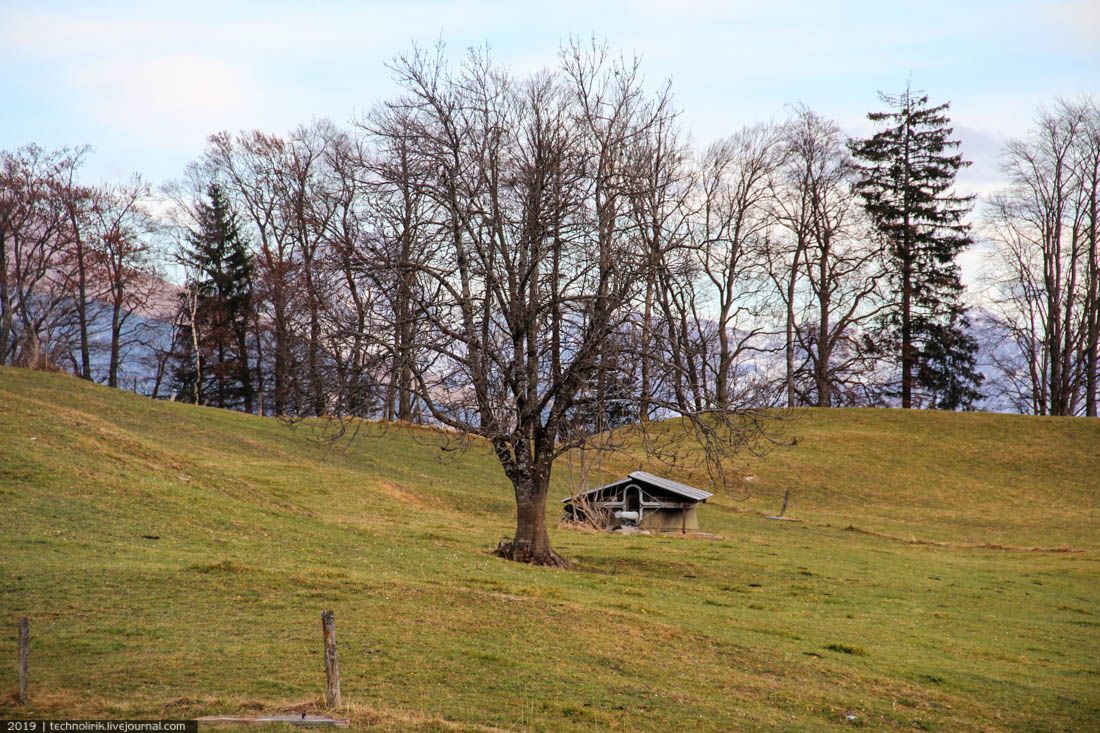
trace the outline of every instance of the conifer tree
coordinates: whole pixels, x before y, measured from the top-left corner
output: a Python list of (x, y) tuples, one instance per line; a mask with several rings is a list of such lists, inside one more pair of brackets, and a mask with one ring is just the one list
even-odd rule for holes
[[(208, 201), (199, 202), (196, 208), (197, 226), (188, 236), (184, 259), (193, 274), (182, 294), (177, 330), (179, 360), (176, 372), (176, 386), (180, 399), (197, 401), (222, 407), (239, 407), (250, 413), (253, 409), (253, 383), (249, 366), (248, 329), (252, 307), (252, 260), (240, 233), (237, 217), (219, 185), (211, 183), (207, 193)], [(199, 348), (199, 358), (195, 359), (195, 345)]]
[(856, 187), (862, 202), (885, 246), (892, 266), (891, 280), (899, 302), (889, 313), (883, 338), (877, 346), (898, 360), (901, 373), (900, 395), (903, 408), (913, 408), (916, 394), (922, 392), (928, 405), (942, 409), (969, 408), (977, 398), (982, 377), (975, 364), (976, 340), (969, 334), (957, 256), (972, 243), (966, 216), (971, 209), (972, 197), (955, 195), (954, 187), (957, 170), (970, 164), (956, 151), (960, 143), (951, 139), (947, 103), (929, 107), (927, 96), (907, 89), (899, 95), (879, 95), (890, 111), (869, 113), (868, 118), (881, 128), (869, 138), (849, 142), (859, 175)]

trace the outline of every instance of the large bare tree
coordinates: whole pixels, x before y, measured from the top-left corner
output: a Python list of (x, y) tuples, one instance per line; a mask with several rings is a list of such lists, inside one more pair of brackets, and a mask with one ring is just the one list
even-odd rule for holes
[(693, 217), (693, 244), (700, 261), (700, 268), (715, 306), (714, 327), (717, 348), (714, 357), (703, 362), (713, 368), (713, 375), (704, 375), (708, 382), (713, 380), (714, 406), (722, 410), (730, 405), (734, 387), (734, 369), (737, 358), (744, 351), (751, 350), (765, 328), (763, 319), (765, 280), (762, 256), (769, 230), (768, 203), (773, 178), (781, 161), (781, 149), (777, 142), (775, 129), (768, 124), (746, 128), (710, 147), (703, 158), (699, 183), (700, 191), (699, 209)]
[(73, 328), (72, 309), (73, 231), (66, 209), (68, 172), (79, 163), (83, 150), (48, 150), (29, 144), (14, 151), (0, 153), (0, 363), (28, 366), (56, 366), (69, 350)]
[[(660, 153), (658, 147), (641, 144), (672, 119), (666, 97), (646, 94), (637, 63), (614, 58), (598, 47), (585, 48), (575, 44), (563, 49), (559, 67), (517, 80), (492, 63), (485, 53), (471, 52), (458, 70), (449, 70), (439, 49), (434, 53), (418, 49), (398, 59), (393, 68), (405, 95), (388, 103), (382, 118), (396, 122), (378, 129), (402, 187), (428, 199), (421, 206), (434, 214), (416, 224), (417, 258), (395, 258), (400, 275), (416, 283), (406, 291), (415, 323), (412, 390), (432, 420), (459, 432), (487, 438), (513, 486), (517, 508), (515, 537), (498, 548), (499, 554), (519, 561), (552, 565), (566, 564), (551, 548), (547, 531), (546, 504), (554, 460), (608, 427), (609, 402), (628, 400), (631, 414), (639, 412), (637, 392), (613, 388), (624, 376), (631, 324), (644, 297), (653, 244), (640, 235), (636, 203), (653, 184), (652, 163), (642, 164), (637, 156)], [(679, 416), (709, 436), (709, 447), (739, 445), (747, 438), (743, 423), (720, 430), (726, 412), (711, 402), (690, 413), (650, 395), (651, 409), (661, 417)]]
[(991, 198), (988, 215), (989, 233), (997, 248), (992, 272), (994, 311), (997, 323), (1016, 348), (1010, 353), (995, 354), (995, 363), (1018, 409), (1038, 414), (1073, 415), (1084, 409), (1089, 415), (1096, 415), (1098, 315), (1098, 286), (1097, 219), (1100, 160), (1100, 113), (1094, 103), (1058, 102), (1053, 108), (1039, 111), (1035, 127), (1027, 137), (1010, 141), (1005, 148), (1004, 170), (1011, 185)]
[[(838, 125), (799, 105), (781, 129), (780, 140), (784, 153), (779, 173), (774, 177), (773, 215), (781, 233), (769, 248), (771, 272), (786, 311), (786, 390), (788, 407), (800, 402), (826, 408), (837, 402), (852, 402), (843, 395), (857, 393), (868, 377), (860, 344), (861, 328), (880, 313), (887, 300), (882, 297), (883, 253), (868, 230), (852, 186), (853, 176), (844, 136)], [(797, 365), (796, 354), (804, 355), (804, 365)], [(799, 373), (809, 376), (807, 380), (798, 380)]]
[(110, 311), (107, 386), (118, 387), (124, 349), (128, 340), (127, 323), (135, 313), (144, 308), (157, 289), (163, 286), (156, 272), (151, 238), (157, 226), (145, 206), (145, 201), (150, 195), (149, 185), (136, 175), (130, 181), (97, 190), (87, 214), (90, 223), (84, 230), (85, 253), (94, 253), (93, 267), (98, 271), (105, 288), (103, 297)]

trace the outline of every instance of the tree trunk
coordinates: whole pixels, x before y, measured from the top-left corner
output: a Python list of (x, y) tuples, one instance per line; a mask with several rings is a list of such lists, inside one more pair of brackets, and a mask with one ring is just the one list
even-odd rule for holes
[(325, 393), (321, 370), (321, 332), (318, 299), (313, 292), (312, 276), (307, 275), (307, 281), (310, 292), (309, 302), (310, 316), (310, 323), (308, 353), (312, 406), (315, 415), (321, 416), (326, 413)]
[(817, 407), (832, 407), (832, 388), (830, 377), (829, 365), (831, 356), (831, 347), (828, 317), (829, 318), (828, 304), (823, 302), (821, 311), (817, 346), (818, 350), (815, 366), (815, 378), (817, 394)]
[(8, 289), (7, 237), (4, 231), (0, 229), (0, 365), (5, 364), (7, 360), (9, 344), (9, 336), (12, 331), (12, 305)]
[[(514, 539), (510, 541), (504, 540), (498, 545), (495, 554), (510, 560), (532, 564), (556, 567), (568, 567), (568, 562), (551, 549), (546, 522), (546, 500), (549, 486), (549, 472), (544, 470), (545, 477), (529, 475), (521, 477), (515, 484), (516, 506), (516, 530)], [(537, 469), (529, 469), (533, 474)]]
[(217, 387), (217, 406), (220, 408), (226, 408), (226, 402), (225, 368), (226, 360), (224, 343), (219, 335), (219, 341), (217, 351), (217, 369), (216, 373)]
[(198, 307), (198, 293), (193, 284), (190, 284), (188, 292), (188, 301), (190, 322), (191, 326), (192, 348), (195, 374), (193, 388), (193, 400), (196, 405), (202, 404), (202, 362), (200, 349), (199, 326), (197, 321)]
[(167, 365), (168, 353), (158, 351), (156, 359), (157, 366), (154, 378), (154, 382), (150, 397), (155, 400), (159, 398), (159, 392), (162, 385)]
[(1097, 418), (1098, 384), (1100, 365), (1100, 240), (1100, 169), (1100, 165), (1095, 164), (1090, 174), (1091, 186), (1089, 201), (1088, 251), (1086, 267), (1088, 287), (1085, 312), (1087, 328), (1085, 363), (1085, 396), (1087, 417)]
[(716, 377), (715, 388), (716, 407), (720, 410), (727, 409), (729, 398), (729, 377), (732, 360), (729, 338), (728, 324), (730, 303), (722, 303), (718, 320), (719, 358), (719, 364)]
[(412, 360), (412, 348), (414, 323), (410, 306), (412, 289), (411, 276), (407, 270), (411, 253), (411, 245), (405, 243), (402, 249), (402, 268), (399, 274), (398, 285), (395, 331), (397, 361), (394, 374), (396, 382), (395, 408), (397, 420), (409, 422), (413, 419), (412, 389), (413, 385)]
[(254, 394), (256, 398), (256, 413), (262, 416), (265, 415), (265, 394), (266, 388), (264, 376), (264, 355), (262, 333), (258, 312), (252, 311), (252, 326), (256, 352), (255, 369), (255, 389)]
[(118, 388), (118, 372), (120, 360), (121, 320), (121, 304), (120, 299), (117, 295), (112, 306), (112, 316), (108, 386), (114, 388)]
[(911, 317), (911, 301), (912, 287), (910, 265), (907, 256), (903, 264), (901, 302), (901, 316), (902, 324), (901, 365), (902, 369), (901, 382), (902, 409), (910, 409), (912, 405), (913, 365), (913, 351)]
[[(78, 232), (76, 235), (77, 251), (78, 289), (76, 301), (80, 344), (80, 377), (86, 380), (92, 380), (90, 364), (90, 354), (87, 311), (87, 276), (83, 241)], [(74, 216), (73, 225), (75, 231), (79, 231)]]
[(656, 264), (651, 261), (646, 273), (646, 287), (643, 314), (641, 340), (639, 357), (641, 376), (638, 419), (643, 425), (649, 422), (651, 387), (650, 366), (651, 356), (648, 349), (649, 347), (655, 283), (655, 276)]
[[(282, 292), (277, 292), (273, 297), (274, 315), (274, 333), (275, 337), (274, 352), (274, 409), (276, 417), (282, 417), (287, 414), (289, 391), (289, 338), (285, 305)], [(276, 288), (283, 288), (281, 282)]]
[(238, 354), (238, 379), (241, 381), (245, 412), (253, 413), (253, 389), (247, 343), (247, 332), (248, 324), (246, 315), (242, 322), (235, 325)]
[[(912, 398), (914, 358), (911, 311), (912, 305), (913, 286), (912, 282), (914, 251), (915, 245), (912, 239), (911, 213), (908, 193), (904, 197), (902, 260), (902, 299), (901, 308), (902, 330), (901, 377), (902, 409), (912, 408)], [(907, 87), (905, 101), (905, 123), (904, 148), (903, 191), (908, 192), (911, 185), (910, 177), (912, 162), (910, 155), (911, 115), (909, 91)]]
[(818, 407), (832, 407), (832, 399), (829, 367), (832, 347), (830, 338), (831, 298), (833, 277), (829, 267), (831, 249), (826, 234), (826, 240), (822, 249), (818, 266), (818, 277), (820, 285), (818, 292), (818, 319), (817, 356), (814, 373)]
[(803, 246), (802, 235), (799, 235), (799, 242), (793, 258), (786, 289), (785, 352), (785, 381), (787, 400), (787, 407), (793, 409), (797, 404), (797, 399), (795, 387), (795, 350), (794, 346), (795, 334), (795, 309), (794, 300), (797, 287), (798, 262)]
[(1086, 377), (1085, 382), (1086, 416), (1094, 418), (1098, 416), (1097, 404), (1098, 400), (1098, 380), (1100, 380), (1100, 296), (1097, 292), (1097, 281), (1100, 281), (1100, 268), (1095, 268), (1093, 275), (1093, 282), (1091, 286), (1093, 290), (1088, 317), (1090, 321), (1085, 360)]

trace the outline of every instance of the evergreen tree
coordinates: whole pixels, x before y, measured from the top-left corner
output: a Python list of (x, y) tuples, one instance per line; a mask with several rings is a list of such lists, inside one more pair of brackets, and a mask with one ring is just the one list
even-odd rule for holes
[(982, 379), (975, 362), (977, 343), (967, 331), (969, 325), (961, 298), (963, 289), (956, 257), (973, 242), (965, 218), (971, 207), (972, 197), (957, 196), (953, 189), (958, 169), (970, 164), (957, 153), (958, 141), (951, 140), (947, 104), (929, 106), (927, 97), (907, 89), (899, 95), (879, 95), (890, 111), (869, 113), (868, 118), (881, 129), (869, 138), (849, 142), (859, 175), (856, 187), (863, 204), (886, 247), (892, 266), (891, 280), (899, 297), (897, 306), (889, 312), (880, 349), (889, 350), (901, 365), (900, 394), (903, 408), (913, 407), (915, 391), (923, 390), (932, 406), (944, 409), (968, 408), (980, 396), (977, 390)]
[[(197, 228), (190, 233), (184, 258), (194, 274), (181, 295), (180, 314), (177, 323), (178, 364), (175, 374), (176, 389), (180, 399), (197, 401), (222, 407), (239, 407), (250, 413), (253, 409), (253, 385), (249, 361), (247, 337), (252, 308), (252, 259), (240, 234), (237, 217), (219, 185), (211, 184), (207, 192), (208, 200), (197, 205)], [(195, 358), (195, 344), (199, 348), (199, 359)]]

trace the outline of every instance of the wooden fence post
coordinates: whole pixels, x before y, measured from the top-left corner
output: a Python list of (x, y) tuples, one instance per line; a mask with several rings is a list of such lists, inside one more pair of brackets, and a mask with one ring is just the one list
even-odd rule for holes
[(26, 704), (27, 700), (28, 676), (29, 652), (29, 622), (27, 617), (21, 617), (19, 623), (19, 686), (18, 697), (20, 704)]
[(324, 648), (324, 655), (326, 678), (326, 706), (331, 707), (337, 707), (341, 705), (340, 683), (334, 623), (334, 613), (331, 609), (321, 613)]

